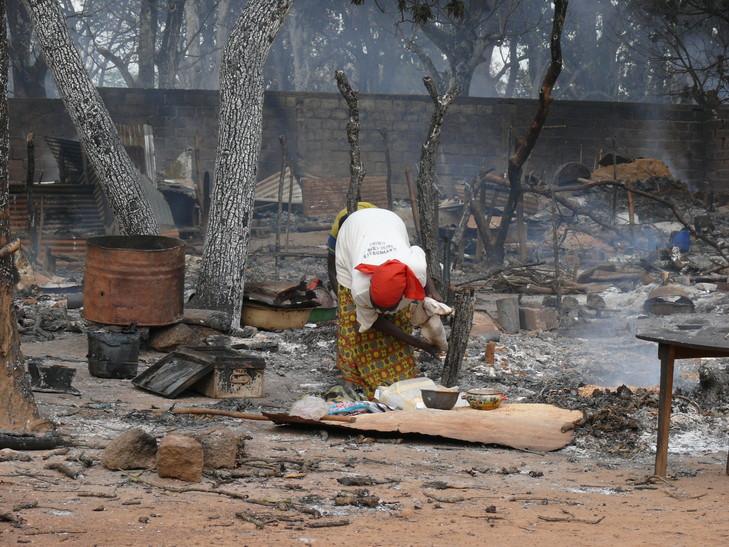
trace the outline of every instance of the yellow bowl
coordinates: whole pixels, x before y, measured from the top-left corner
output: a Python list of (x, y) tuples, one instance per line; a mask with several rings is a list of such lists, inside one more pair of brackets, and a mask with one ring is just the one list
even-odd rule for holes
[(471, 407), (472, 408), (478, 410), (492, 410), (498, 408), (505, 397), (502, 393), (492, 389), (474, 389), (466, 392), (464, 397)]

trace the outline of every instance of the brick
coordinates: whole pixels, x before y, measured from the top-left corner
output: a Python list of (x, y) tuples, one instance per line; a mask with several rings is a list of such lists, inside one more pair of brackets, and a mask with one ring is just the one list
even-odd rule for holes
[(190, 482), (200, 482), (202, 478), (204, 456), (202, 444), (191, 437), (172, 434), (164, 437), (160, 443), (157, 455), (157, 463), (158, 473), (160, 477), (174, 478)]
[(523, 306), (519, 308), (520, 323), (522, 330), (537, 331), (554, 330), (559, 327), (559, 319), (557, 311), (553, 308), (537, 307), (529, 307)]

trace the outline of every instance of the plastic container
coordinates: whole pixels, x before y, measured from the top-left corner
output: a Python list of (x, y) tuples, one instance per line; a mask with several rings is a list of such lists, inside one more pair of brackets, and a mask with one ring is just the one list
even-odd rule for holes
[(87, 332), (88, 344), (88, 367), (91, 375), (99, 378), (127, 379), (134, 378), (137, 374), (139, 350), (140, 346), (140, 332), (136, 330), (120, 331), (121, 332), (103, 330), (91, 331)]
[(674, 233), (672, 236), (671, 241), (672, 246), (678, 247), (680, 251), (685, 253), (689, 251), (691, 246), (691, 236), (690, 231), (686, 228)]

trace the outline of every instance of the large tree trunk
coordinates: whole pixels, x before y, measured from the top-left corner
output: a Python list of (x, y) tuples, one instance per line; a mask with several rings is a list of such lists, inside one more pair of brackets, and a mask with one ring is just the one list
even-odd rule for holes
[(163, 33), (161, 46), (157, 56), (157, 63), (159, 71), (159, 88), (171, 89), (175, 87), (180, 54), (179, 47), (182, 25), (184, 17), (184, 12), (185, 0), (167, 0), (166, 3), (167, 14), (165, 27)]
[(0, 0), (0, 430), (18, 433), (27, 433), (48, 429), (48, 424), (41, 419), (25, 372), (13, 304), (13, 291), (18, 278), (10, 246), (6, 247), (10, 242), (10, 223), (8, 173), (7, 169), (9, 148), (7, 93), (8, 73), (7, 39), (5, 17), (5, 0)]
[(31, 16), (36, 35), (41, 45), (46, 61), (54, 76), (62, 99), (78, 133), (89, 162), (98, 176), (101, 186), (123, 232), (130, 234), (158, 234), (158, 225), (152, 210), (142, 191), (139, 173), (123, 146), (110, 116), (98, 92), (85, 70), (78, 52), (73, 45), (64, 19), (57, 2), (45, 0), (24, 0)]
[(237, 21), (228, 41), (221, 66), (219, 132), (213, 194), (201, 270), (197, 288), (197, 305), (204, 308), (225, 311), (232, 315), (234, 327), (239, 327), (243, 292), (243, 275), (250, 232), (258, 159), (261, 145), (263, 100), (265, 86), (263, 71), (267, 55), (291, 5), (291, 0), (249, 0)]
[(137, 80), (138, 86), (144, 88), (154, 88), (155, 84), (155, 44), (157, 25), (158, 20), (157, 13), (157, 0), (141, 0), (140, 13), (140, 22), (138, 44), (137, 52), (138, 56), (139, 72)]

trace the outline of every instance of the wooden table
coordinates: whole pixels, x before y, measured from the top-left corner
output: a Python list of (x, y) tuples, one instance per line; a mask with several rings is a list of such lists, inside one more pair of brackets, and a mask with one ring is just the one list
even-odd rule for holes
[(655, 467), (655, 475), (664, 477), (666, 473), (674, 371), (674, 361), (678, 359), (718, 357), (729, 357), (729, 323), (714, 314), (693, 314), (689, 315), (677, 315), (648, 320), (639, 321), (636, 336), (637, 338), (658, 343), (658, 356), (661, 364), (660, 381), (658, 428)]

